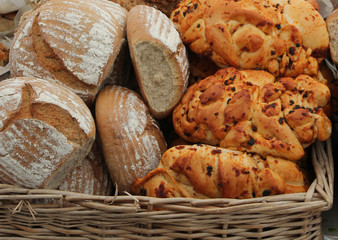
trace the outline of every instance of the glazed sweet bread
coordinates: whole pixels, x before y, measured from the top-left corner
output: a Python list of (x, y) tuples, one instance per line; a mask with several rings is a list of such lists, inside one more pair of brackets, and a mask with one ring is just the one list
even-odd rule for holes
[(228, 0), (183, 0), (173, 12), (170, 17), (177, 27), (185, 44), (189, 45), (190, 49), (196, 53), (210, 57), (220, 67), (232, 66), (242, 69), (264, 69), (277, 76), (297, 76), (301, 74), (316, 75), (318, 71), (318, 64), (323, 58), (328, 56), (329, 39), (324, 20), (311, 4), (303, 0), (276, 1), (263, 0), (265, 1), (243, 0), (236, 1)]
[(231, 67), (218, 71), (213, 75), (189, 87), (186, 93), (174, 110), (172, 118), (176, 133), (185, 140), (192, 143), (204, 143), (242, 151), (258, 153), (263, 156), (271, 155), (291, 160), (299, 160), (304, 154), (304, 149), (317, 139), (323, 141), (329, 138), (331, 134), (331, 123), (323, 110), (330, 98), (330, 92), (327, 86), (306, 75), (301, 75), (295, 78), (285, 77), (278, 79), (268, 72), (259, 70), (240, 70)]
[(134, 194), (165, 198), (174, 197), (215, 198), (249, 198), (280, 194), (289, 193), (305, 192), (307, 189), (307, 182), (301, 170), (294, 162), (279, 158), (268, 156), (264, 159), (257, 155), (251, 155), (241, 152), (205, 145), (179, 145), (169, 149), (164, 153), (160, 162), (157, 168), (149, 173), (143, 178), (138, 178), (131, 187)]

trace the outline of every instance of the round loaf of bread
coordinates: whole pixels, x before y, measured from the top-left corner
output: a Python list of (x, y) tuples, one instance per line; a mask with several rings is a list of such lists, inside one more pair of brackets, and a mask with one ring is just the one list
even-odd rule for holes
[(83, 160), (90, 150), (95, 138), (95, 125), (94, 120), (90, 111), (84, 102), (76, 94), (64, 87), (55, 83), (35, 78), (21, 77), (23, 78), (12, 78), (0, 82), (0, 182), (32, 188), (47, 188), (54, 189), (58, 187), (61, 182), (71, 170)]
[(169, 115), (184, 93), (188, 83), (188, 62), (186, 50), (174, 25), (168, 17), (155, 8), (143, 5), (132, 7), (128, 14), (127, 31), (128, 42), (131, 56), (141, 93), (153, 116), (158, 119), (163, 119)]
[(24, 76), (33, 76), (56, 82), (67, 87), (79, 95), (88, 105), (93, 104), (94, 99), (100, 88), (104, 85), (105, 81), (112, 71), (114, 62), (117, 55), (124, 40), (127, 11), (118, 4), (104, 0), (51, 0), (43, 4), (34, 11), (29, 14), (18, 28), (13, 41), (10, 54), (10, 63), (11, 73), (13, 77)]
[(77, 192), (92, 195), (98, 195), (107, 196), (111, 195), (112, 191), (112, 182), (105, 162), (97, 140), (94, 142), (90, 152), (80, 164), (75, 168), (71, 172), (63, 181), (57, 189), (65, 191)]
[(120, 194), (124, 191), (130, 192), (131, 185), (135, 181), (137, 177), (142, 177), (148, 172), (156, 168), (162, 155), (166, 149), (166, 143), (162, 133), (143, 101), (135, 92), (126, 88), (114, 85), (109, 85), (102, 89), (98, 95), (95, 107), (97, 128), (107, 166), (113, 181), (117, 183)]

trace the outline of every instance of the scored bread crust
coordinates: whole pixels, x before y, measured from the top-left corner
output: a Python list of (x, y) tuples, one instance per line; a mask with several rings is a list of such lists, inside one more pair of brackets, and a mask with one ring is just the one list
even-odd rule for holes
[(188, 60), (186, 50), (175, 27), (168, 17), (154, 8), (148, 6), (140, 5), (131, 9), (128, 14), (127, 33), (129, 47), (131, 57), (141, 94), (150, 111), (155, 118), (162, 119), (169, 115), (187, 88), (189, 72), (188, 69)]
[(100, 141), (107, 166), (113, 181), (117, 183), (119, 192), (122, 193), (125, 191), (129, 192), (133, 182), (138, 177), (142, 177), (148, 172), (156, 168), (162, 155), (166, 149), (166, 142), (161, 131), (140, 96), (130, 89), (115, 85), (106, 85), (100, 92), (97, 98), (95, 109), (96, 122)]
[(285, 77), (277, 79), (271, 74), (265, 71), (257, 70), (239, 70), (231, 67), (218, 71), (213, 75), (189, 87), (186, 93), (174, 110), (172, 115), (173, 123), (176, 133), (186, 141), (196, 143), (200, 142), (237, 150), (257, 153), (263, 156), (270, 155), (296, 161), (305, 155), (303, 148), (307, 147), (316, 140), (324, 141), (330, 137), (332, 129), (331, 122), (322, 109), (327, 105), (330, 98), (330, 92), (327, 86), (306, 75), (301, 75), (296, 78)]
[(98, 139), (96, 139), (93, 144), (91, 149), (87, 156), (83, 159), (79, 165), (73, 169), (61, 183), (58, 188), (58, 190), (82, 193), (92, 195), (98, 195), (107, 196), (111, 195), (112, 191), (112, 183), (105, 161), (98, 143)]
[(95, 123), (90, 111), (86, 105), (76, 94), (65, 88), (55, 83), (39, 79), (38, 78), (12, 78), (0, 82), (0, 178), (0, 182), (32, 188), (46, 188), (55, 189), (71, 170), (82, 161), (82, 160), (89, 152), (95, 138)]
[(78, 0), (50, 0), (40, 6), (40, 7), (28, 14), (23, 22), (18, 28), (14, 37), (10, 54), (10, 63), (11, 73), (13, 77), (22, 76), (33, 76), (56, 82), (67, 87), (79, 95), (88, 105), (92, 104), (97, 93), (104, 83), (104, 80), (111, 74), (114, 62), (117, 55), (124, 40), (127, 11), (119, 5), (109, 1), (101, 0), (97, 1), (91, 0), (86, 1)]
[(328, 55), (328, 46), (329, 42), (328, 35), (324, 20), (311, 4), (302, 0), (277, 1), (273, 0), (258, 1), (248, 0), (233, 1), (229, 0), (183, 0), (173, 12), (170, 17), (180, 32), (183, 42), (188, 45), (192, 51), (209, 57), (221, 67), (232, 66), (244, 69), (262, 69), (267, 70), (276, 76), (296, 76), (300, 74), (317, 75), (319, 62)]
[(205, 145), (178, 145), (167, 150), (163, 155), (157, 168), (150, 172), (143, 178), (139, 178), (133, 183), (132, 190), (134, 194), (161, 198), (178, 197), (203, 198), (237, 198), (241, 199), (288, 193), (306, 192), (308, 185), (304, 175), (296, 164), (291, 161), (279, 158), (268, 156), (265, 160), (257, 155), (251, 155), (241, 152)]

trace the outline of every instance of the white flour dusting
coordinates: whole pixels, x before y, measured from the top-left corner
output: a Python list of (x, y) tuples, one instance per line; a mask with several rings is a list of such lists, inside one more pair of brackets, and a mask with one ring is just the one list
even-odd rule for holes
[(149, 32), (152, 37), (159, 40), (167, 47), (173, 52), (177, 52), (177, 48), (181, 41), (179, 34), (174, 25), (168, 17), (160, 11), (148, 6), (142, 6), (140, 11), (142, 15), (146, 17), (145, 20), (145, 25)]
[(13, 184), (17, 184), (32, 188), (39, 188), (50, 175), (57, 169), (59, 165), (63, 163), (63, 158), (72, 152), (75, 148), (70, 144), (68, 143), (67, 138), (52, 127), (39, 120), (25, 119), (27, 120), (18, 120), (5, 132), (0, 132), (0, 172), (4, 171), (10, 173), (14, 180)]

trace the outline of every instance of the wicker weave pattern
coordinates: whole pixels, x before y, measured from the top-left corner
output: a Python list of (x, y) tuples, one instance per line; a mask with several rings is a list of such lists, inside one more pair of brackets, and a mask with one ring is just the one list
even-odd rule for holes
[(0, 184), (0, 239), (128, 239), (271, 239), (321, 239), (321, 212), (331, 209), (333, 202), (333, 159), (330, 139), (326, 143), (316, 142), (312, 148), (312, 160), (316, 174), (316, 178), (306, 193), (289, 194), (242, 200), (230, 199), (211, 199), (205, 200), (181, 198), (162, 199), (138, 196), (96, 196), (52, 190), (27, 189)]

